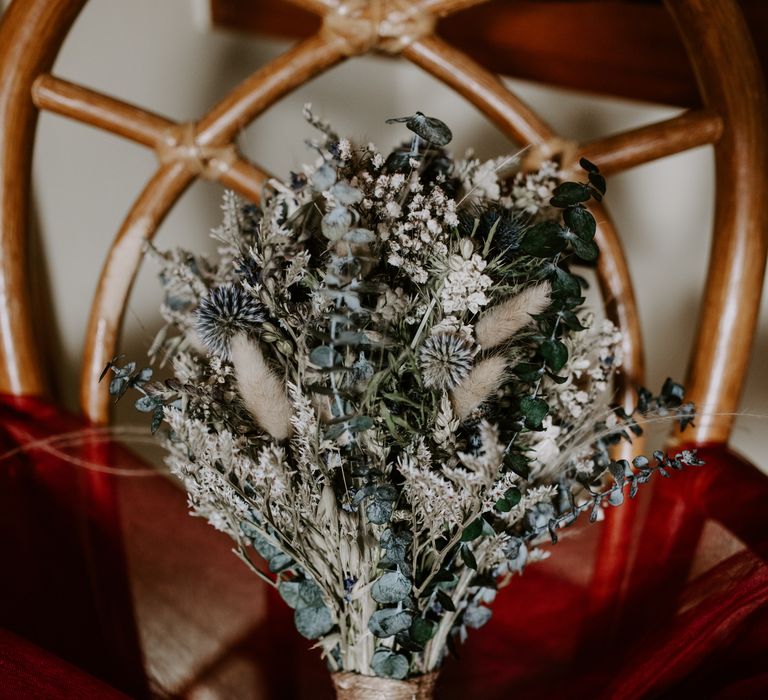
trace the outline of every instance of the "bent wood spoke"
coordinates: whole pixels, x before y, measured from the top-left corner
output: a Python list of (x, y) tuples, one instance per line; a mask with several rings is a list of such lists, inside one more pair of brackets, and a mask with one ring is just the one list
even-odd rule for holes
[(418, 3), (420, 10), (431, 14), (438, 17), (444, 17), (461, 11), (477, 5), (486, 3), (489, 0), (422, 0)]
[(453, 89), (471, 102), (507, 135), (521, 145), (530, 145), (549, 141), (556, 138), (555, 133), (541, 118), (504, 85), (499, 78), (485, 69), (465, 54), (435, 36), (418, 39), (403, 49), (402, 55)]
[(176, 124), (173, 120), (90, 89), (47, 74), (37, 77), (32, 88), (32, 100), (39, 109), (52, 112), (110, 132), (151, 148), (155, 148), (170, 128)]
[[(107, 422), (109, 414), (109, 398), (106, 386), (99, 386), (98, 378), (103, 368), (115, 353), (122, 319), (128, 296), (142, 258), (144, 242), (152, 239), (169, 210), (196, 177), (184, 161), (179, 160), (162, 166), (149, 182), (131, 209), (116, 238), (104, 266), (92, 307), (86, 338), (86, 351), (81, 376), (81, 403), (83, 411), (90, 420), (101, 423)], [(236, 134), (262, 111), (290, 91), (344, 58), (337, 42), (320, 37), (313, 37), (283, 54), (239, 85), (200, 122), (195, 134), (195, 143), (199, 145), (228, 145)], [(236, 160), (223, 170), (219, 178), (227, 185), (256, 199), (265, 174), (241, 160)]]
[(329, 68), (341, 62), (346, 58), (343, 41), (320, 33), (298, 44), (253, 74), (234, 89), (205, 116), (198, 122), (197, 139), (203, 145), (215, 145), (229, 142), (256, 117), (282, 97)]
[[(170, 119), (82, 86), (48, 75), (42, 75), (33, 83), (32, 93), (33, 101), (37, 107), (107, 131), (159, 152), (165, 147), (172, 130), (181, 126)], [(222, 162), (214, 156), (210, 158), (210, 164), (200, 174), (207, 179), (218, 181), (252, 200), (259, 200), (261, 188), (268, 177), (264, 171), (233, 152), (228, 162)]]
[(40, 338), (40, 312), (34, 312), (35, 305), (29, 272), (29, 216), (31, 169), (31, 156), (34, 144), (37, 113), (29, 98), (29, 92), (33, 81), (39, 74), (50, 70), (60, 47), (86, 0), (26, 0), (11, 3), (0, 19), (0, 392), (9, 392), (15, 395), (41, 395), (51, 390), (50, 378), (44, 366), (44, 355)]
[(87, 418), (96, 423), (107, 423), (109, 416), (109, 397), (106, 386), (98, 383), (100, 374), (115, 352), (128, 296), (144, 253), (144, 244), (152, 238), (172, 206), (195, 178), (181, 163), (161, 167), (147, 184), (131, 209), (111, 246), (100, 277), (89, 319), (81, 377), (81, 408)]
[(331, 11), (336, 10), (345, 4), (343, 0), (286, 0), (291, 4), (300, 8), (321, 16)]
[(626, 409), (634, 408), (634, 389), (644, 383), (645, 367), (642, 334), (637, 304), (630, 273), (618, 233), (614, 224), (605, 207), (597, 202), (589, 205), (597, 223), (597, 229), (595, 239), (600, 251), (597, 263), (597, 272), (601, 293), (607, 316), (622, 332), (622, 345), (623, 363), (618, 378), (617, 390), (619, 394), (619, 401)]
[[(715, 149), (716, 173), (716, 198), (713, 239), (697, 334), (687, 380), (688, 396), (704, 413), (682, 437), (702, 442), (709, 441), (724, 442), (728, 440), (744, 383), (757, 321), (768, 246), (768, 210), (765, 206), (765, 194), (768, 190), (768, 102), (759, 65), (743, 15), (735, 0), (665, 0), (686, 46), (706, 107), (722, 115), (725, 126)], [(732, 69), (725, 74), (724, 66)]]
[(721, 137), (723, 130), (723, 122), (720, 116), (705, 110), (687, 112), (674, 118), (589, 142), (580, 146), (576, 153), (575, 159), (584, 157), (598, 165), (604, 174), (613, 174), (661, 158), (704, 145), (716, 143)]
[(258, 203), (261, 199), (263, 187), (271, 176), (263, 170), (253, 165), (243, 158), (236, 158), (221, 174), (217, 179), (221, 184), (243, 196), (254, 203)]

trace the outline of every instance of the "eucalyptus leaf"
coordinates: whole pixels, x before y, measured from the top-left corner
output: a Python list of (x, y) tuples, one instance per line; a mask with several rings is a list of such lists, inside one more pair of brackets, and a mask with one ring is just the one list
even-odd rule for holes
[(329, 633), (334, 625), (330, 611), (326, 606), (319, 607), (305, 607), (297, 608), (294, 613), (294, 622), (299, 633), (307, 639), (317, 639)]
[(580, 183), (570, 182), (564, 182), (557, 186), (553, 192), (553, 197), (549, 202), (556, 207), (565, 207), (574, 205), (589, 200), (592, 195), (592, 193), (589, 187)]
[(420, 617), (417, 617), (413, 619), (410, 630), (411, 637), (416, 644), (424, 645), (431, 639), (434, 637), (437, 629), (437, 623), (433, 621)]
[(336, 182), (337, 176), (336, 169), (327, 163), (325, 163), (312, 174), (310, 178), (310, 182), (314, 190), (320, 192), (329, 190), (334, 184)]
[(152, 434), (157, 432), (164, 418), (164, 411), (162, 405), (158, 405), (153, 412), (152, 417), (150, 428)]
[(456, 607), (451, 596), (441, 589), (438, 589), (436, 593), (436, 598), (437, 602), (441, 605), (443, 609), (452, 612), (456, 612)]
[(471, 605), (465, 609), (462, 619), (464, 624), (471, 629), (478, 629), (487, 623), (492, 618), (492, 612), (488, 607), (479, 605)]
[(395, 653), (388, 649), (378, 649), (374, 653), (371, 659), (371, 668), (377, 676), (399, 680), (405, 679), (408, 675), (409, 667), (408, 659), (403, 654)]
[(325, 215), (321, 222), (321, 229), (324, 236), (332, 241), (337, 241), (342, 239), (344, 235), (348, 232), (352, 224), (352, 215), (350, 211), (343, 207), (336, 207)]
[(363, 192), (344, 181), (340, 181), (331, 188), (331, 194), (343, 205), (351, 205), (359, 203), (363, 198)]
[(521, 250), (527, 254), (536, 257), (552, 257), (558, 253), (563, 251), (565, 247), (565, 241), (562, 236), (562, 229), (558, 223), (550, 221), (543, 221), (533, 226), (525, 232), (521, 241)]
[(133, 373), (136, 368), (136, 362), (131, 361), (122, 367), (115, 369), (115, 373), (116, 377), (129, 377)]
[(344, 240), (354, 243), (361, 244), (372, 243), (375, 239), (375, 234), (370, 230), (362, 228), (356, 228), (350, 230), (343, 236)]
[(540, 346), (540, 351), (548, 365), (556, 373), (565, 366), (568, 358), (568, 350), (564, 343), (555, 339), (548, 339)]
[(532, 429), (536, 429), (540, 428), (543, 420), (549, 410), (548, 404), (542, 398), (525, 397), (520, 400), (520, 406), (524, 416), (526, 426)]
[(110, 382), (109, 387), (109, 394), (115, 396), (119, 396), (124, 392), (126, 387), (128, 383), (128, 379), (122, 376), (114, 376)]
[(570, 241), (578, 257), (586, 261), (594, 261), (598, 256), (599, 250), (596, 244), (591, 240), (584, 240), (575, 236)]
[(341, 359), (339, 354), (333, 347), (326, 345), (322, 345), (315, 348), (310, 352), (309, 361), (315, 366), (323, 368), (333, 368)]
[(598, 166), (593, 163), (587, 159), (582, 157), (579, 161), (579, 165), (585, 170), (590, 173), (598, 173), (599, 171)]
[(409, 629), (412, 623), (413, 619), (412, 615), (408, 612), (394, 608), (386, 608), (377, 611), (372, 614), (369, 620), (368, 625), (369, 630), (377, 637), (384, 638), (390, 637), (398, 633)]
[(470, 569), (477, 570), (478, 567), (476, 559), (473, 553), (467, 544), (463, 544), (460, 549), (460, 555), (465, 565)]
[(374, 582), (371, 588), (371, 596), (377, 602), (383, 604), (388, 604), (397, 603), (405, 599), (410, 593), (412, 586), (410, 581), (400, 571), (395, 571), (386, 573)]
[(154, 411), (157, 405), (157, 401), (152, 397), (144, 395), (137, 399), (134, 405), (138, 411), (147, 413)]
[(584, 240), (592, 240), (596, 232), (596, 222), (592, 214), (584, 208), (579, 207), (567, 208), (563, 213), (563, 218), (567, 226), (580, 238)]

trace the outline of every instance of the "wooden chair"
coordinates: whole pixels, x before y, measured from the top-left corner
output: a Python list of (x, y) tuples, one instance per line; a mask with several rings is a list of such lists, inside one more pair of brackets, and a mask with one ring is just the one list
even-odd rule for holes
[[(25, 413), (24, 402), (51, 395), (39, 349), (28, 281), (27, 229), (31, 160), (38, 109), (51, 111), (120, 135), (157, 152), (158, 167), (129, 212), (110, 249), (92, 305), (81, 378), (82, 417), (93, 426), (109, 420), (109, 398), (97, 379), (108, 360), (116, 354), (125, 304), (142, 257), (142, 243), (152, 239), (169, 210), (197, 177), (214, 180), (256, 201), (267, 174), (238, 153), (234, 140), (238, 132), (282, 96), (338, 63), (374, 50), (397, 55), (418, 65), (468, 99), (517, 144), (530, 146), (531, 159), (559, 155), (570, 168), (584, 155), (608, 175), (707, 143), (714, 146), (717, 172), (714, 234), (695, 347), (687, 381), (690, 398), (708, 409), (687, 439), (699, 445), (714, 445), (720, 460), (728, 461), (726, 446), (744, 380), (757, 315), (768, 247), (768, 213), (763, 200), (768, 187), (768, 107), (758, 62), (736, 0), (665, 0), (685, 45), (698, 83), (703, 106), (666, 121), (587, 143), (565, 141), (488, 70), (435, 34), (435, 22), (483, 0), (290, 0), (293, 4), (321, 17), (320, 30), (250, 76), (196, 123), (183, 124), (55, 76), (51, 73), (59, 48), (87, 0), (14, 0), (0, 24), (0, 391), (10, 397), (8, 405)], [(604, 209), (600, 209), (598, 275), (609, 315), (625, 333), (623, 388), (627, 403), (632, 401), (631, 387), (643, 382), (641, 331), (630, 278), (617, 231)], [(634, 512), (627, 508), (603, 533), (606, 561), (597, 568), (594, 605), (601, 606), (620, 584), (628, 560), (623, 542)], [(119, 531), (111, 542), (118, 547)]]

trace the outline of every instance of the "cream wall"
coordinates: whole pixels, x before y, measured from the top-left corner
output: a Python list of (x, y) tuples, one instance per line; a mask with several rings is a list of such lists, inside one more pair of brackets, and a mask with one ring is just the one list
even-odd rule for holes
[[(56, 67), (57, 74), (182, 120), (197, 117), (241, 79), (281, 51), (285, 45), (204, 29), (204, 0), (92, 0), (67, 40)], [(70, 406), (76, 406), (76, 380), (89, 304), (105, 252), (127, 209), (156, 165), (150, 152), (109, 135), (48, 114), (42, 116), (34, 165), (34, 195), (44, 253), (41, 262), (47, 269), (57, 323), (49, 334), (57, 353), (57, 381)], [(656, 389), (667, 375), (683, 378), (705, 270), (712, 216), (713, 164), (710, 148), (701, 148), (609, 179), (608, 205), (622, 233), (637, 289), (648, 354), (649, 385)], [(243, 150), (270, 170), (283, 175), (307, 156), (302, 141), (310, 133), (301, 118), (301, 106), (309, 100), (343, 132), (387, 146), (399, 134), (383, 120), (421, 110), (447, 120), (456, 136), (453, 146), (459, 153), (472, 144), (482, 157), (508, 151), (509, 145), (476, 111), (418, 69), (385, 59), (365, 58), (343, 65), (282, 101), (242, 135)], [(658, 106), (587, 96), (510, 80), (517, 92), (566, 136), (585, 139), (668, 117), (676, 110)], [(218, 187), (199, 183), (188, 193), (163, 226), (158, 240), (161, 246), (211, 247), (206, 232), (218, 222)], [(127, 313), (123, 351), (138, 358), (158, 326), (159, 289), (150, 263), (141, 273)], [(768, 414), (768, 314), (764, 305), (742, 408), (743, 412)], [(739, 418), (733, 443), (754, 460), (768, 468), (765, 434), (768, 418)]]

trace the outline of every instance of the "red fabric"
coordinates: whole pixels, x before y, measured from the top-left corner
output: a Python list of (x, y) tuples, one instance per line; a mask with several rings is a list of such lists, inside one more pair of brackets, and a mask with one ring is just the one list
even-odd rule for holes
[(57, 657), (5, 631), (0, 630), (0, 700), (65, 700), (73, 698), (108, 700), (127, 700), (127, 696)]
[[(768, 571), (765, 560), (768, 549), (768, 479), (722, 445), (711, 445), (699, 450), (707, 464), (641, 490), (636, 506), (610, 512), (606, 523), (582, 525), (562, 537), (550, 560), (531, 566), (499, 594), (491, 622), (459, 648), (460, 660), (448, 660), (439, 685), (438, 698), (602, 698), (609, 699), (708, 697), (724, 700), (768, 697)], [(230, 599), (235, 619), (253, 591), (263, 593), (263, 588), (227, 550), (226, 537), (185, 514), (184, 495), (162, 479), (135, 480), (81, 469), (37, 450), (0, 462), (0, 540), (8, 567), (0, 582), (0, 623), (41, 648), (26, 647), (22, 658), (38, 662), (15, 665), (17, 679), (29, 668), (31, 689), (41, 668), (56, 667), (57, 678), (81, 674), (49, 656), (50, 651), (134, 697), (166, 693), (189, 698), (198, 688), (225, 688), (231, 696), (280, 699), (332, 697), (327, 675), (315, 651), (291, 628), (291, 612), (273, 595), (265, 615), (246, 626), (238, 637), (211, 626), (208, 634), (221, 636), (221, 650), (191, 660), (192, 651), (178, 641), (185, 635), (183, 621), (163, 614), (175, 595), (158, 584), (152, 613), (162, 620), (160, 652), (140, 648), (147, 631), (137, 627), (132, 608), (136, 570), (126, 564), (124, 542), (136, 536), (155, 559), (146, 581), (160, 576), (158, 563), (175, 557), (189, 563), (183, 577), (172, 568), (170, 580), (180, 587), (193, 577), (214, 572), (217, 611)], [(33, 438), (73, 430), (83, 424), (38, 400), (0, 400), (0, 454)], [(182, 680), (172, 687), (160, 678), (157, 655), (166, 647), (185, 651), (170, 662)], [(126, 457), (114, 448), (86, 444), (77, 456), (101, 463)], [(8, 644), (0, 646), (0, 663), (8, 663)], [(213, 606), (213, 599), (197, 599), (195, 608)], [(187, 536), (192, 555), (178, 544)], [(84, 691), (71, 697), (97, 697)]]

